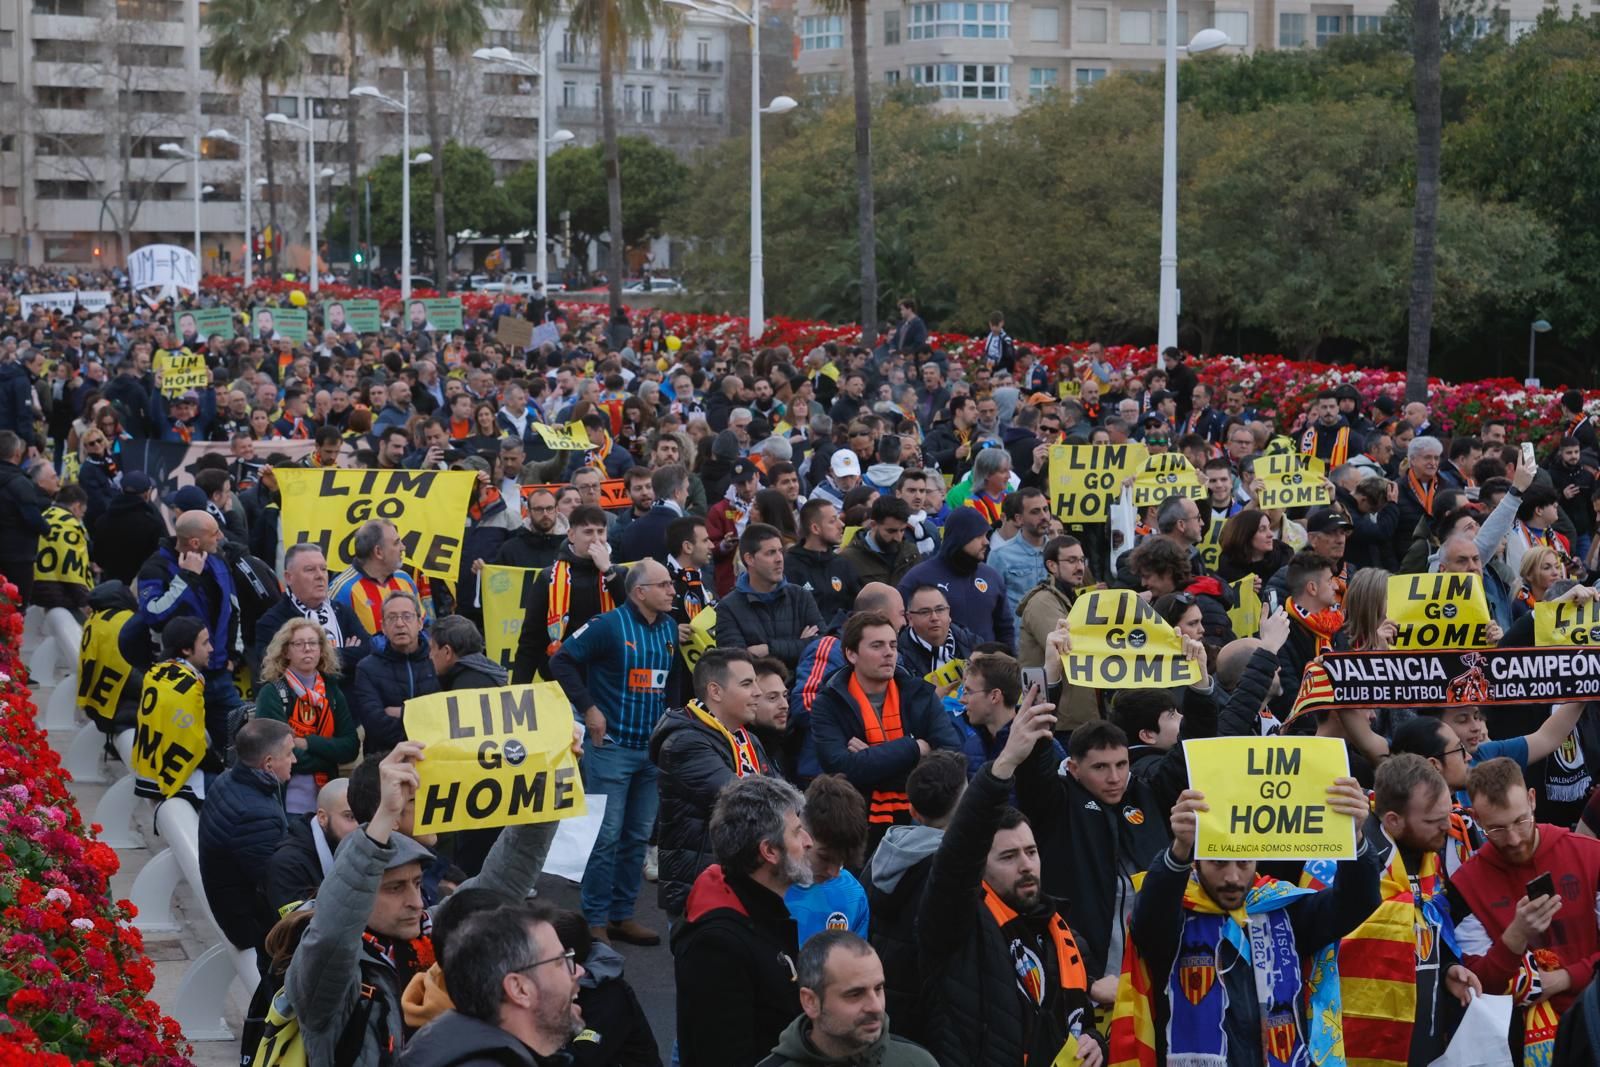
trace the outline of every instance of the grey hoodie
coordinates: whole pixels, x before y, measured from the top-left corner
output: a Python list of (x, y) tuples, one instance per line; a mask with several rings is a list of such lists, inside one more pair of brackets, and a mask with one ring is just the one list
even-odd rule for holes
[(922, 824), (909, 824), (890, 827), (871, 858), (867, 873), (868, 882), (887, 893), (893, 893), (906, 872), (918, 863), (936, 852), (944, 835), (945, 830)]
[(936, 1059), (919, 1045), (890, 1033), (888, 1019), (886, 1014), (878, 1041), (854, 1055), (846, 1057), (828, 1056), (815, 1049), (807, 1038), (811, 1028), (810, 1020), (802, 1013), (784, 1030), (771, 1056), (761, 1062), (757, 1067), (782, 1067), (786, 1064), (843, 1067), (938, 1067)]

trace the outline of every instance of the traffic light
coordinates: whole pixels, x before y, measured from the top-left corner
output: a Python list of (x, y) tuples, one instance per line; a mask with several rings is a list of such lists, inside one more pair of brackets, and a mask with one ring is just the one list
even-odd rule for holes
[(354, 250), (353, 261), (354, 265), (358, 267), (363, 265), (365, 261), (365, 246), (363, 245)]
[(97, 245), (93, 247), (93, 256), (97, 258), (101, 257), (102, 251), (100, 246)]

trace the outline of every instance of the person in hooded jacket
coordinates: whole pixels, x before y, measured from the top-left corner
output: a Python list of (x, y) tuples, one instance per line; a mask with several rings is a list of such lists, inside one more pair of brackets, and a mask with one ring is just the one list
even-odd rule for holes
[(650, 737), (649, 754), (657, 768), (660, 799), (657, 836), (659, 874), (657, 883), (660, 908), (675, 920), (681, 915), (696, 877), (712, 863), (709, 823), (719, 794), (726, 784), (749, 775), (772, 773), (765, 750), (750, 728), (756, 719), (757, 679), (753, 659), (745, 648), (706, 650), (693, 672), (696, 698), (683, 708), (668, 709)]
[(625, 957), (607, 943), (593, 938), (582, 913), (562, 909), (554, 914), (551, 921), (563, 946), (571, 950), (584, 971), (579, 980), (578, 1004), (582, 1011), (583, 1028), (565, 1048), (573, 1067), (662, 1067), (655, 1034), (634, 990), (624, 976)]
[(960, 619), (983, 643), (997, 641), (1012, 649), (1016, 648), (1016, 616), (1008, 603), (1005, 583), (1000, 573), (983, 562), (988, 550), (991, 531), (987, 520), (974, 508), (955, 508), (944, 526), (944, 538), (937, 557), (923, 562), (912, 568), (899, 583), (901, 594), (909, 602), (912, 592), (923, 585), (934, 585), (943, 590), (950, 604), (953, 618)]
[(867, 523), (841, 552), (840, 557), (850, 565), (858, 582), (862, 585), (879, 582), (896, 586), (918, 562), (919, 556), (915, 541), (907, 535), (912, 513), (907, 500), (883, 494), (872, 504)]
[(422, 609), (415, 595), (408, 592), (394, 592), (385, 600), (382, 610), (383, 633), (372, 639), (371, 652), (358, 663), (349, 696), (352, 709), (365, 731), (365, 749), (375, 751), (392, 748), (406, 737), (402, 714), (405, 700), (437, 692), (440, 688), (422, 628)]
[(569, 515), (567, 537), (554, 562), (537, 576), (527, 603), (525, 620), (519, 638), (511, 674), (513, 684), (530, 684), (538, 674), (548, 677), (548, 662), (564, 641), (590, 620), (624, 602), (624, 570), (613, 565), (607, 538), (606, 512), (597, 507), (582, 504)]
[(529, 494), (524, 502), (527, 513), (526, 524), (510, 535), (501, 545), (490, 562), (499, 565), (533, 568), (546, 568), (554, 563), (568, 538), (557, 531), (558, 513), (554, 494), (548, 489), (541, 488)]

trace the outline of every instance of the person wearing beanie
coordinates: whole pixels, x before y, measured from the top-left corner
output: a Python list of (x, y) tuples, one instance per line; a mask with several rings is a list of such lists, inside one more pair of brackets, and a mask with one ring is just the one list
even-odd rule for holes
[(944, 534), (938, 555), (913, 567), (899, 583), (899, 590), (907, 602), (918, 587), (932, 584), (945, 591), (954, 618), (959, 619), (976, 635), (981, 643), (998, 641), (1014, 651), (1016, 647), (1015, 617), (1009, 606), (1002, 575), (984, 562), (989, 546), (990, 526), (982, 514), (971, 508), (956, 508), (944, 525)]

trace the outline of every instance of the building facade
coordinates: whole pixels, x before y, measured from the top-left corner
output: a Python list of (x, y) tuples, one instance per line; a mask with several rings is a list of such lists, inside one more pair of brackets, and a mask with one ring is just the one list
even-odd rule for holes
[[(258, 235), (275, 201), (290, 263), (306, 264), (309, 192), (304, 132), (273, 126), (272, 183), (266, 181), (264, 113), (278, 112), (313, 129), (321, 227), (337, 194), (348, 181), (349, 122), (356, 121), (358, 169), (401, 150), (402, 115), (370, 101), (352, 102), (341, 40), (330, 34), (309, 37), (303, 72), (263, 102), (257, 86), (236, 90), (206, 70), (207, 35), (200, 29), (204, 0), (0, 0), (0, 182), (0, 262), (116, 265), (130, 248), (159, 241), (192, 247), (196, 225), (195, 189), (202, 189), (198, 212), (203, 270), (237, 272), (242, 265), (246, 195)], [(745, 28), (692, 14), (675, 27), (634, 42), (618, 76), (617, 101), (621, 133), (646, 136), (687, 157), (729, 135), (729, 54), (737, 46), (749, 63)], [(499, 72), (474, 61), (438, 57), (444, 137), (486, 151), (502, 178), (536, 156), (539, 133), (539, 78)], [(578, 146), (601, 139), (597, 48), (557, 23), (547, 37), (550, 130), (570, 129)], [(489, 7), (487, 47), (502, 46), (537, 65), (539, 42), (518, 28), (518, 9)], [(397, 57), (358, 53), (357, 81), (399, 98), (404, 72)], [(412, 153), (427, 147), (422, 64), (410, 68)], [(252, 146), (248, 184), (241, 145), (211, 134), (223, 130), (242, 143), (248, 126)]]

